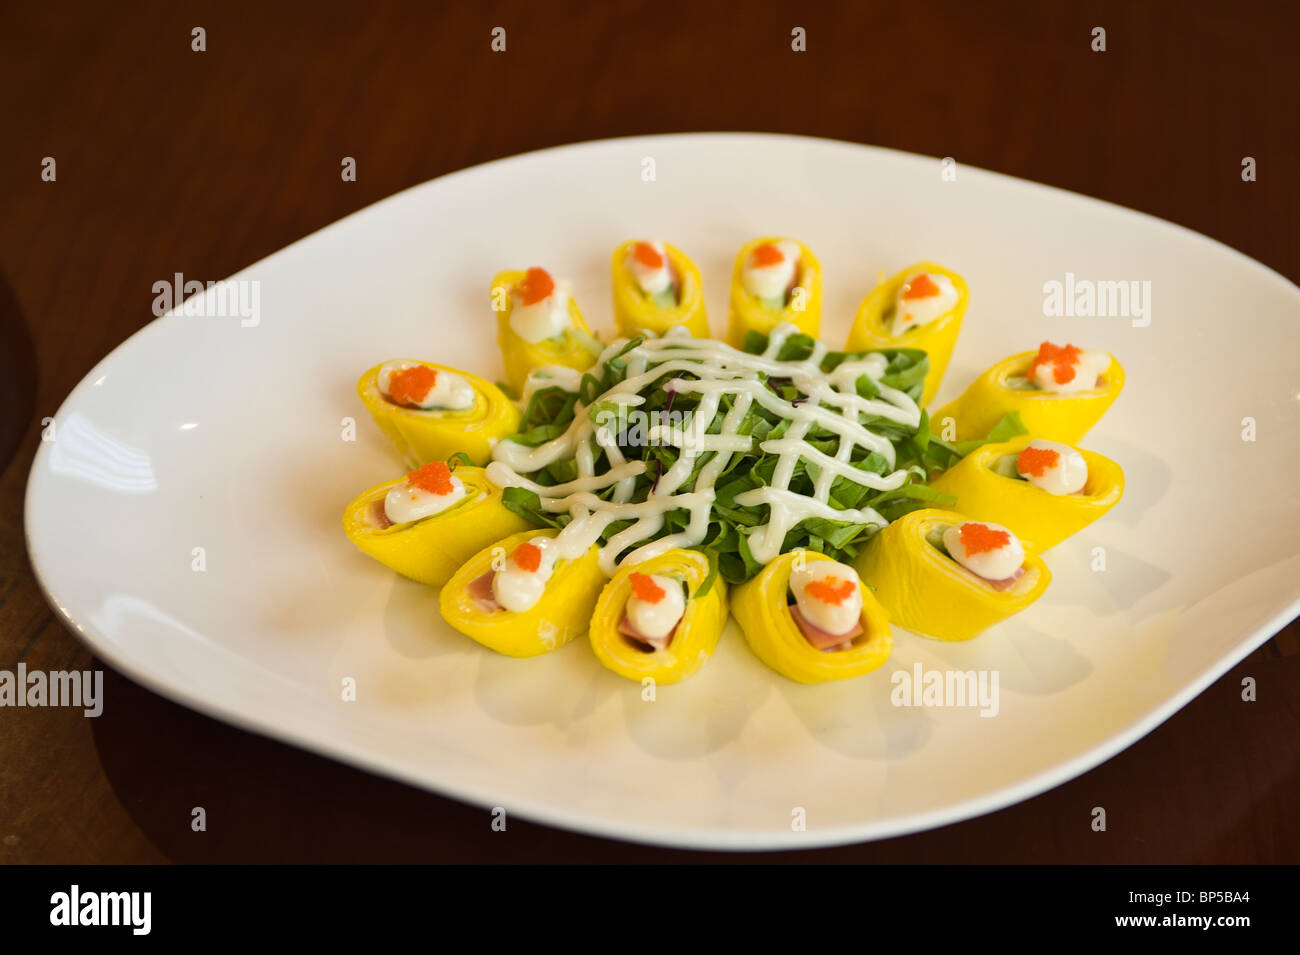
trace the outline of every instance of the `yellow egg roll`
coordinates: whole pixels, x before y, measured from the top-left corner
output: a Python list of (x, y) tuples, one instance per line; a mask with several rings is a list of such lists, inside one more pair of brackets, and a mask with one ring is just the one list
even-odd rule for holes
[(357, 393), (379, 428), (393, 444), (408, 467), (415, 468), (433, 461), (445, 461), (457, 452), (464, 452), (475, 464), (484, 465), (490, 460), (492, 443), (518, 431), (523, 414), (497, 386), (475, 375), (442, 365), (410, 360), (441, 372), (447, 372), (460, 376), (472, 386), (475, 394), (474, 404), (466, 410), (418, 409), (397, 404), (386, 398), (378, 386), (378, 374), (384, 362), (367, 370), (357, 382)]
[(529, 528), (528, 522), (502, 505), (502, 491), (486, 479), (483, 468), (460, 466), (452, 473), (465, 485), (466, 495), (462, 500), (443, 512), (412, 522), (381, 527), (383, 521), (377, 519), (389, 490), (405, 482), (405, 477), (379, 485), (361, 494), (347, 506), (343, 519), (345, 533), (357, 548), (403, 576), (433, 586), (442, 586), (469, 557), (494, 541)]
[(937, 490), (956, 498), (955, 508), (971, 519), (998, 523), (1009, 529), (1029, 548), (1042, 553), (1085, 527), (1110, 510), (1122, 498), (1124, 477), (1121, 467), (1110, 459), (1095, 452), (1078, 449), (1088, 466), (1087, 482), (1079, 494), (1055, 495), (1025, 480), (1004, 475), (993, 469), (1000, 458), (1017, 455), (1034, 439), (1025, 434), (1005, 443), (987, 444), (975, 450), (930, 483)]
[[(887, 348), (916, 348), (927, 352), (929, 366), (920, 402), (923, 407), (930, 402), (939, 389), (958, 337), (969, 299), (968, 287), (962, 276), (933, 262), (917, 262), (876, 286), (861, 303), (847, 340), (846, 351), (854, 352)], [(896, 336), (891, 333), (889, 326), (900, 288), (907, 278), (918, 273), (936, 274), (949, 278), (958, 293), (958, 301), (949, 312), (932, 321)]]
[(810, 562), (832, 559), (813, 551), (795, 551), (778, 556), (753, 578), (735, 588), (732, 595), (732, 611), (754, 653), (770, 668), (792, 680), (803, 683), (818, 683), (860, 676), (882, 666), (892, 651), (892, 635), (886, 610), (866, 586), (862, 586), (863, 608), (861, 620), (864, 632), (854, 639), (851, 649), (823, 651), (809, 643), (790, 612), (789, 579), (798, 559)]
[(955, 425), (955, 442), (985, 438), (1004, 413), (1018, 411), (1028, 433), (1040, 438), (1076, 445), (1097, 422), (1116, 399), (1124, 385), (1125, 377), (1123, 367), (1111, 355), (1111, 364), (1101, 377), (1099, 387), (1081, 392), (1058, 394), (1043, 391), (1035, 387), (1011, 387), (1008, 380), (1022, 381), (1037, 353), (1032, 351), (1014, 355), (999, 362), (976, 379), (962, 395), (931, 416), (931, 431), (946, 439), (949, 435), (945, 418), (952, 418)]
[(593, 365), (599, 354), (599, 344), (586, 323), (574, 298), (570, 297), (568, 303), (571, 326), (558, 338), (531, 343), (520, 337), (510, 326), (510, 316), (515, 304), (511, 290), (526, 276), (523, 270), (507, 270), (499, 273), (493, 278), (491, 290), (492, 307), (497, 316), (498, 340), (506, 371), (506, 381), (521, 393), (528, 375), (533, 369), (546, 365), (559, 365), (583, 371)]
[(781, 237), (766, 237), (753, 240), (741, 248), (734, 265), (731, 282), (727, 341), (734, 347), (741, 348), (748, 332), (753, 331), (766, 336), (779, 324), (787, 322), (794, 324), (803, 332), (814, 337), (818, 336), (822, 304), (822, 273), (819, 261), (808, 247), (799, 242), (800, 258), (796, 279), (796, 293), (782, 310), (776, 310), (768, 307), (745, 289), (743, 281), (744, 267), (754, 249), (763, 244), (782, 241)]
[(1038, 556), (1027, 548), (1022, 577), (1006, 591), (1000, 591), (953, 560), (928, 539), (933, 534), (970, 519), (967, 515), (936, 509), (924, 509), (908, 513), (879, 531), (860, 552), (854, 563), (865, 584), (870, 586), (894, 623), (922, 635), (946, 641), (968, 640), (1033, 603), (1050, 584), (1050, 571)]
[(674, 327), (683, 326), (695, 337), (708, 338), (709, 334), (700, 273), (692, 260), (676, 247), (664, 243), (664, 249), (677, 279), (677, 304), (669, 309), (658, 306), (642, 292), (625, 261), (638, 240), (630, 240), (618, 246), (613, 253), (611, 263), (614, 314), (619, 333), (629, 338), (645, 332), (660, 337)]
[(521, 544), (537, 537), (555, 537), (555, 529), (540, 529), (517, 533), (491, 544), (469, 558), (447, 583), (440, 595), (440, 613), (452, 627), (498, 653), (514, 657), (529, 657), (552, 651), (568, 643), (587, 630), (598, 598), (607, 578), (599, 567), (597, 546), (593, 546), (577, 559), (558, 561), (541, 597), (529, 611), (517, 613), (503, 609), (485, 610), (467, 590), (471, 583), (494, 569)]
[[(603, 589), (592, 616), (589, 638), (594, 652), (604, 666), (621, 676), (639, 682), (650, 677), (657, 685), (676, 683), (694, 674), (712, 655), (728, 617), (725, 581), (716, 576), (708, 593), (700, 597), (694, 596), (709, 575), (709, 559), (698, 551), (675, 549), (636, 565), (623, 566)], [(635, 645), (618, 629), (632, 591), (630, 576), (634, 572), (671, 578), (685, 583), (688, 595), (685, 612), (670, 642), (665, 648), (649, 652)]]

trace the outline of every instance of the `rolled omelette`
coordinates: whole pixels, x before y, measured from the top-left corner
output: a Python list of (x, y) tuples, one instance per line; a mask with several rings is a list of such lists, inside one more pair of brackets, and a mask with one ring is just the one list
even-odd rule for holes
[(460, 466), (452, 474), (464, 484), (466, 496), (447, 510), (409, 523), (389, 524), (383, 514), (383, 503), (389, 491), (408, 480), (408, 476), (379, 485), (361, 494), (349, 504), (344, 513), (343, 524), (346, 535), (357, 548), (403, 576), (436, 587), (441, 587), (470, 556), (495, 541), (529, 528), (528, 522), (502, 505), (502, 491), (486, 479), (483, 468)]
[(587, 630), (598, 598), (607, 578), (599, 567), (597, 546), (593, 546), (576, 560), (559, 560), (540, 598), (532, 608), (523, 612), (484, 608), (471, 591), (471, 584), (494, 571), (494, 563), (537, 536), (552, 538), (558, 533), (553, 529), (535, 529), (514, 534), (486, 547), (468, 559), (446, 584), (440, 595), (440, 613), (452, 627), (498, 653), (514, 657), (530, 657), (549, 652), (568, 643)]
[(969, 520), (967, 515), (936, 509), (912, 511), (880, 530), (861, 551), (854, 562), (863, 580), (869, 582), (894, 623), (922, 635), (946, 641), (966, 641), (1035, 602), (1051, 581), (1050, 570), (1036, 554), (1026, 549), (1023, 574), (1009, 590), (1000, 591), (959, 564), (936, 546), (931, 537), (948, 527)]
[(531, 343), (516, 333), (509, 320), (517, 304), (513, 291), (525, 278), (528, 273), (518, 270), (506, 270), (497, 274), (492, 281), (492, 307), (497, 316), (498, 342), (506, 369), (506, 380), (521, 394), (528, 375), (533, 369), (548, 365), (558, 365), (583, 371), (593, 365), (599, 354), (598, 343), (584, 319), (574, 298), (569, 295), (567, 303), (569, 326), (558, 336)]
[(399, 404), (385, 395), (379, 386), (379, 372), (389, 361), (368, 369), (357, 382), (358, 396), (380, 429), (395, 447), (408, 467), (413, 468), (437, 460), (445, 461), (457, 452), (465, 452), (475, 464), (483, 465), (490, 460), (492, 443), (518, 431), (523, 415), (498, 387), (477, 376), (442, 365), (409, 359), (397, 361), (430, 369), (437, 374), (447, 373), (465, 381), (473, 390), (473, 404), (466, 410), (423, 409)]
[[(822, 302), (822, 273), (819, 261), (809, 248), (796, 240), (768, 237), (753, 240), (742, 247), (735, 261), (731, 282), (727, 343), (742, 349), (747, 332), (753, 331), (766, 336), (778, 325), (784, 322), (792, 323), (804, 333), (816, 337), (819, 331)], [(794, 276), (794, 289), (780, 309), (771, 307), (747, 290), (744, 281), (746, 266), (760, 248), (775, 247), (784, 242), (798, 248), (799, 255)]]
[(796, 560), (801, 558), (809, 562), (831, 560), (820, 553), (804, 551), (783, 554), (767, 564), (759, 574), (735, 588), (732, 594), (732, 611), (751, 649), (770, 668), (792, 680), (808, 684), (856, 677), (881, 667), (892, 651), (892, 633), (885, 609), (865, 584), (861, 584), (863, 604), (861, 622), (864, 632), (854, 640), (851, 649), (825, 652), (812, 646), (801, 632), (790, 611), (789, 581)]
[[(726, 585), (720, 576), (715, 578), (708, 593), (702, 596), (695, 595), (709, 575), (709, 558), (698, 551), (674, 549), (650, 560), (620, 568), (601, 593), (591, 620), (589, 637), (593, 651), (604, 666), (621, 676), (639, 682), (649, 677), (657, 684), (672, 684), (689, 677), (702, 667), (714, 651), (728, 618)], [(620, 630), (633, 590), (633, 573), (671, 578), (686, 586), (685, 610), (667, 646), (658, 649), (636, 642)]]
[(1075, 446), (1100, 419), (1117, 398), (1125, 383), (1124, 369), (1113, 356), (1097, 387), (1070, 393), (1053, 393), (1021, 385), (1037, 353), (1025, 352), (1003, 359), (978, 377), (961, 396), (930, 417), (932, 433), (947, 437), (945, 418), (952, 418), (955, 425), (955, 442), (985, 438), (1005, 413), (1017, 410), (1029, 434)]
[[(694, 337), (708, 338), (709, 331), (699, 270), (689, 257), (671, 244), (629, 240), (616, 247), (612, 255), (611, 268), (615, 320), (620, 334), (631, 338), (645, 331), (660, 337), (674, 327), (686, 327)], [(653, 280), (660, 279), (671, 283), (666, 297), (673, 299), (672, 304), (664, 305), (645, 292), (638, 280), (637, 272)], [(636, 272), (630, 263), (636, 263)]]
[(1087, 481), (1079, 493), (1052, 493), (1020, 477), (1006, 475), (998, 469), (1000, 462), (1010, 456), (1018, 456), (1034, 439), (1026, 435), (1001, 443), (987, 444), (975, 450), (930, 483), (937, 490), (956, 498), (955, 508), (970, 518), (999, 523), (1013, 531), (1027, 547), (1040, 554), (1081, 530), (1111, 509), (1121, 498), (1124, 488), (1124, 476), (1119, 464), (1093, 451), (1075, 449), (1087, 465)]
[[(861, 303), (847, 340), (846, 351), (852, 352), (886, 348), (917, 348), (925, 351), (929, 359), (929, 367), (920, 402), (923, 407), (931, 401), (939, 389), (958, 337), (969, 300), (968, 286), (961, 275), (933, 262), (923, 261), (910, 266), (877, 285)], [(913, 290), (903, 288), (910, 278), (921, 276), (942, 276), (946, 281), (944, 303), (953, 302), (936, 317), (896, 334), (892, 326), (898, 308)], [(940, 291), (933, 281), (919, 291)], [(926, 299), (914, 299), (922, 304)]]

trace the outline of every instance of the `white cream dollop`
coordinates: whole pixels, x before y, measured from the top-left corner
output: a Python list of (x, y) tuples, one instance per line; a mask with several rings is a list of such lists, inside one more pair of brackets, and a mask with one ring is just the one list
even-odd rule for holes
[[(1025, 557), (1023, 545), (1011, 531), (1001, 525), (984, 521), (968, 521), (950, 527), (943, 532), (943, 543), (949, 554), (956, 562), (978, 576), (988, 580), (999, 581), (1012, 577), (1022, 567)], [(962, 528), (969, 525), (981, 525), (993, 531), (1004, 532), (1007, 536), (1005, 542), (997, 548), (969, 554), (962, 537)]]
[(1022, 467), (1020, 455), (1017, 456), (1017, 471), (1023, 479), (1053, 495), (1068, 495), (1077, 493), (1085, 487), (1088, 477), (1088, 466), (1086, 460), (1079, 451), (1068, 445), (1043, 439), (1033, 439), (1024, 450), (1054, 451), (1057, 455), (1055, 463), (1043, 467), (1038, 474), (1026, 472)]
[(1075, 373), (1069, 381), (1058, 382), (1055, 375), (1056, 361), (1046, 361), (1037, 365), (1032, 381), (1040, 389), (1048, 393), (1067, 394), (1096, 389), (1098, 377), (1108, 369), (1111, 363), (1111, 356), (1105, 352), (1082, 349), (1074, 366)]
[(770, 244), (782, 253), (781, 259), (770, 264), (760, 266), (755, 264), (753, 252), (751, 253), (742, 270), (742, 283), (746, 291), (750, 294), (763, 299), (779, 299), (784, 302), (787, 290), (795, 278), (800, 256), (800, 248), (797, 242), (789, 239), (783, 239)]
[(538, 568), (532, 572), (516, 564), (514, 552), (506, 558), (505, 568), (495, 573), (492, 582), (493, 596), (497, 603), (506, 610), (514, 612), (524, 612), (531, 609), (540, 599), (553, 572), (557, 556), (554, 539), (545, 537), (535, 537), (526, 542), (541, 550), (541, 558)]
[[(474, 405), (475, 395), (472, 385), (462, 376), (439, 369), (432, 369), (436, 375), (434, 384), (421, 399), (410, 405), (423, 410), (437, 409), (454, 410), (466, 410)], [(391, 400), (392, 378), (396, 374), (422, 364), (414, 361), (399, 360), (383, 363), (377, 375), (377, 384), (382, 394)]]
[[(790, 586), (801, 614), (812, 625), (832, 635), (846, 634), (859, 623), (863, 608), (863, 602), (859, 576), (852, 567), (833, 561), (807, 561), (802, 569), (793, 570), (790, 577)], [(806, 590), (812, 581), (822, 581), (833, 587), (842, 587), (844, 582), (852, 583), (852, 592), (838, 602), (826, 600)]]
[[(890, 331), (892, 335), (898, 336), (913, 328), (920, 327), (936, 320), (949, 312), (956, 306), (959, 296), (957, 289), (946, 275), (927, 273), (918, 273), (909, 277), (900, 288), (896, 300)], [(931, 294), (915, 297), (916, 290), (926, 279), (935, 288)]]
[(572, 324), (569, 308), (571, 293), (568, 281), (556, 279), (551, 293), (539, 301), (526, 305), (516, 296), (509, 318), (510, 327), (520, 338), (532, 344), (563, 334)]
[(660, 575), (649, 575), (651, 581), (663, 591), (663, 596), (656, 602), (642, 600), (633, 592), (626, 605), (626, 617), (632, 627), (644, 636), (657, 639), (666, 637), (676, 629), (685, 612), (685, 597), (682, 583), (672, 578)]
[[(668, 289), (674, 282), (670, 263), (663, 243), (659, 241), (636, 242), (628, 251), (626, 261), (627, 267), (643, 292), (648, 295), (656, 295)], [(658, 266), (649, 265), (640, 259), (637, 247), (642, 244), (649, 246), (660, 257)]]
[(383, 507), (386, 518), (394, 524), (409, 523), (443, 512), (464, 498), (467, 493), (463, 482), (453, 475), (450, 479), (451, 489), (447, 494), (437, 494), (411, 484), (408, 480), (395, 485), (386, 494)]

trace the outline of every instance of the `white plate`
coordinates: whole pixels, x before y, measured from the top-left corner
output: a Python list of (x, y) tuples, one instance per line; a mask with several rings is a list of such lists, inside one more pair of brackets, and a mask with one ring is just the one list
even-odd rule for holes
[[(296, 243), (234, 277), (261, 282), (261, 323), (244, 328), (238, 318), (167, 316), (144, 328), (97, 366), (66, 400), (33, 465), (26, 504), (31, 560), (52, 601), (103, 660), (159, 693), (226, 721), (467, 801), (590, 833), (680, 846), (734, 848), (816, 846), (885, 837), (972, 817), (1031, 796), (1092, 767), (1149, 732), (1300, 611), (1299, 364), (1295, 340), (1300, 288), (1234, 250), (1164, 221), (1062, 191), (964, 167), (945, 182), (939, 160), (831, 141), (760, 135), (688, 135), (615, 140), (549, 150), (469, 169), (403, 192)], [(644, 703), (637, 687), (600, 668), (584, 639), (538, 660), (498, 657), (442, 624), (434, 591), (401, 579), (353, 549), (340, 530), (341, 510), (356, 493), (402, 470), (353, 394), (358, 373), (379, 359), (414, 355), (500, 377), (487, 285), (498, 268), (543, 264), (574, 280), (579, 304), (598, 329), (610, 328), (609, 250), (630, 235), (662, 236), (685, 249), (702, 268), (714, 333), (722, 329), (730, 262), (746, 239), (783, 232), (807, 241), (825, 265), (825, 339), (838, 344), (877, 273), (930, 257), (966, 275), (972, 304), (940, 401), (949, 398), (994, 360), (1052, 338), (1112, 350), (1128, 369), (1128, 390), (1084, 443), (1122, 463), (1129, 486), (1118, 508), (1047, 557), (1055, 578), (1045, 597), (1022, 615), (967, 644), (945, 645), (898, 632), (892, 660), (858, 680), (806, 688), (771, 673), (750, 654), (733, 624), (702, 673)], [(998, 670), (1000, 712), (891, 706), (891, 673), (923, 667)], [(1043, 317), (1044, 284), (1076, 278), (1151, 282), (1150, 326), (1122, 318)], [(358, 441), (341, 440), (341, 419), (356, 417)], [(357, 680), (357, 701), (340, 700), (345, 677)], [(1257, 441), (1242, 440), (1244, 417), (1255, 419)], [(1096, 547), (1105, 548), (1107, 571), (1091, 570)], [(806, 812), (806, 832), (792, 826), (798, 807)], [(192, 569), (201, 546), (207, 570)]]

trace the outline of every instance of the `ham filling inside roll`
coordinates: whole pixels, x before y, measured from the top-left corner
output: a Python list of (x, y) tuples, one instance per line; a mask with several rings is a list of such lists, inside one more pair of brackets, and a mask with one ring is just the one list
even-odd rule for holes
[(794, 599), (788, 606), (792, 618), (809, 644), (818, 650), (826, 652), (852, 649), (854, 639), (865, 633), (862, 623), (863, 603), (860, 580), (854, 568), (834, 561), (812, 561), (791, 572), (790, 589)]
[(467, 583), (466, 592), (480, 610), (489, 613), (502, 610), (520, 613), (530, 610), (541, 598), (547, 584), (555, 569), (556, 557), (552, 540), (543, 536), (522, 543), (506, 558), (503, 569), (489, 571)]
[(818, 650), (831, 651), (851, 649), (853, 640), (865, 632), (860, 622), (856, 623), (849, 631), (841, 634), (828, 633), (807, 620), (795, 602), (789, 606), (791, 615), (800, 630), (811, 645)]
[(632, 591), (617, 630), (627, 637), (633, 646), (646, 652), (662, 650), (669, 646), (685, 613), (685, 596), (682, 582), (669, 577), (632, 572), (629, 577)]
[(494, 612), (502, 608), (496, 601), (493, 591), (493, 581), (495, 577), (495, 571), (490, 571), (470, 581), (466, 589), (468, 594), (475, 602), (479, 608), (485, 612)]

